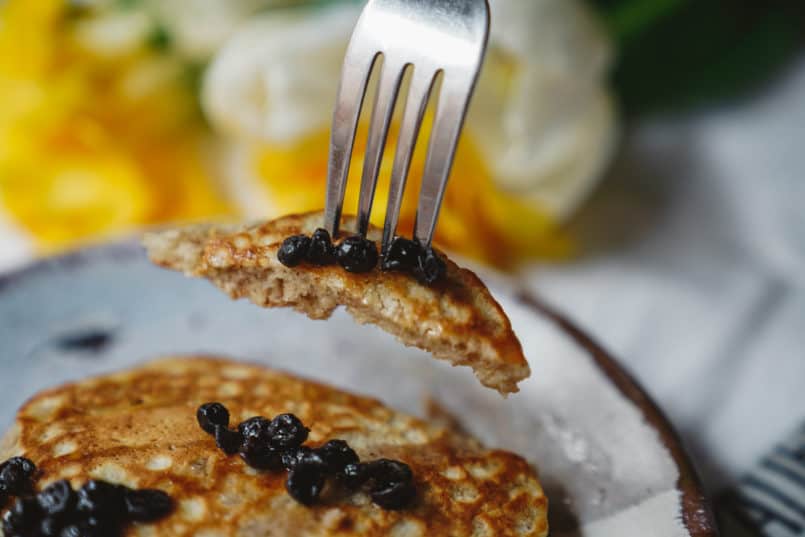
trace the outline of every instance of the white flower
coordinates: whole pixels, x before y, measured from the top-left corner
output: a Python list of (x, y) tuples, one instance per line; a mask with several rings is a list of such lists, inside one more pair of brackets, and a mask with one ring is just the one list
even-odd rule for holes
[(254, 14), (264, 9), (280, 4), (288, 4), (288, 0), (143, 0), (144, 5), (165, 27), (179, 53), (184, 57), (205, 61), (213, 55), (235, 31), (241, 24)]
[[(467, 129), (479, 144), (485, 160), (499, 186), (550, 211), (557, 218), (565, 218), (592, 188), (610, 159), (617, 131), (613, 103), (605, 82), (612, 55), (610, 42), (595, 18), (579, 0), (492, 0), (492, 31), (487, 59), (471, 109)], [(202, 97), (205, 110), (212, 123), (238, 143), (247, 144), (255, 141), (287, 143), (305, 135), (328, 128), (345, 48), (360, 6), (340, 5), (312, 11), (276, 11), (258, 16), (239, 29), (214, 58), (205, 78)]]

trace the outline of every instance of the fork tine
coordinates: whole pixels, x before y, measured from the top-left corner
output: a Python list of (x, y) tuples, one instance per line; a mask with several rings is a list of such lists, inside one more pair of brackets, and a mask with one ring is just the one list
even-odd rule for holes
[(430, 247), (444, 193), (471, 95), (473, 87), (472, 79), (461, 77), (449, 77), (445, 74), (442, 84), (441, 93), (431, 136), (420, 193), (415, 223), (414, 238), (423, 245)]
[(404, 192), (412, 157), (436, 74), (435, 72), (418, 72), (414, 65), (403, 118), (400, 129), (392, 171), (384, 226), (381, 252), (386, 252), (396, 232)]
[(361, 52), (353, 52), (353, 48), (360, 48), (351, 43), (345, 58), (333, 116), (332, 128), (329, 153), (324, 222), (324, 226), (334, 238), (338, 233), (349, 167), (358, 121), (370, 74), (377, 60), (379, 53), (370, 58), (361, 60)]
[(374, 103), (368, 137), (362, 174), (358, 210), (358, 233), (364, 236), (367, 232), (373, 200), (388, 133), (403, 75), (406, 65), (389, 59), (386, 55), (382, 67)]

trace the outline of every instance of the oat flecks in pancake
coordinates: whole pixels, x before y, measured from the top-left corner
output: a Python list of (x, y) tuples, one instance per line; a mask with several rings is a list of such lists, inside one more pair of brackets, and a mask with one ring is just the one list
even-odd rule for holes
[[(396, 336), (405, 344), (419, 347), (456, 365), (469, 365), (482, 383), (505, 394), (518, 391), (517, 383), (529, 376), (530, 370), (519, 343), (503, 310), (475, 274), (447, 260), (447, 275), (444, 281), (432, 286), (421, 285), (410, 275), (397, 272), (384, 272), (377, 268), (368, 274), (351, 274), (337, 266), (318, 267), (304, 264), (293, 268), (284, 267), (277, 259), (277, 250), (285, 238), (298, 233), (310, 234), (323, 223), (321, 211), (302, 215), (292, 215), (268, 222), (240, 228), (215, 226), (207, 224), (147, 234), (144, 240), (150, 258), (158, 265), (180, 271), (192, 276), (205, 277), (234, 298), (245, 297), (262, 307), (292, 307), (315, 319), (327, 319), (338, 305), (343, 305), (358, 322), (375, 324)], [(341, 229), (354, 229), (354, 219), (347, 219)], [(379, 230), (371, 229), (369, 237), (379, 242)]]
[[(392, 410), (375, 401), (253, 365), (208, 358), (179, 358), (156, 361), (138, 369), (82, 382), (40, 393), (24, 405), (4, 442), (3, 458), (23, 453), (36, 462), (43, 472), (39, 486), (67, 477), (76, 487), (90, 478), (101, 478), (131, 486), (165, 489), (179, 505), (174, 514), (152, 526), (143, 526), (144, 534), (166, 537), (197, 536), (241, 537), (396, 536), (546, 536), (546, 500), (532, 468), (521, 458), (507, 452), (483, 449), (475, 440)], [(261, 473), (248, 469), (238, 456), (226, 457), (196, 423), (195, 410), (199, 404), (218, 399), (231, 410), (233, 423), (255, 415), (271, 416), (292, 411), (311, 429), (308, 445), (315, 446), (335, 437), (346, 439), (364, 461), (385, 456), (407, 462), (415, 474), (418, 496), (412, 509), (388, 512), (372, 504), (365, 495), (342, 495), (333, 488), (326, 489), (322, 504), (307, 508), (292, 500), (283, 487), (285, 473)], [(125, 535), (139, 535), (136, 527)]]

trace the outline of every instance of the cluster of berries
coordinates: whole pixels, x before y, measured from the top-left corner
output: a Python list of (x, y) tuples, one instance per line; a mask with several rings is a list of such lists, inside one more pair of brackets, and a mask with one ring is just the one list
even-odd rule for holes
[(16, 457), (0, 464), (0, 509), (6, 504), (11, 495), (17, 498), (2, 518), (3, 533), (8, 537), (114, 537), (122, 535), (124, 525), (133, 522), (153, 522), (169, 514), (173, 509), (173, 501), (167, 494), (159, 490), (146, 489), (136, 490), (98, 480), (89, 481), (76, 491), (67, 480), (56, 481), (37, 493), (33, 492), (37, 470), (34, 462), (22, 457)]
[(432, 248), (423, 246), (418, 242), (398, 237), (394, 238), (387, 250), (381, 257), (374, 242), (358, 235), (346, 237), (337, 245), (333, 243), (328, 232), (320, 228), (315, 231), (311, 237), (302, 234), (289, 237), (284, 240), (278, 251), (278, 259), (284, 266), (293, 267), (305, 262), (320, 266), (339, 264), (348, 272), (363, 273), (373, 270), (379, 262), (382, 270), (400, 271), (409, 273), (422, 283), (431, 284), (441, 279), (446, 274), (446, 266), (444, 262)]
[(225, 406), (214, 401), (200, 406), (197, 412), (198, 423), (204, 431), (214, 436), (217, 446), (228, 455), (238, 453), (245, 463), (258, 470), (280, 471), (287, 470), (286, 489), (293, 498), (304, 505), (311, 505), (317, 501), (329, 477), (349, 491), (356, 491), (366, 486), (374, 503), (386, 509), (393, 510), (402, 509), (409, 505), (416, 495), (413, 477), (410, 467), (402, 462), (386, 459), (362, 463), (356, 453), (345, 441), (338, 439), (331, 440), (316, 448), (304, 447), (309, 431), (294, 414), (281, 414), (270, 420), (259, 416), (251, 418), (239, 424), (237, 429), (229, 429), (230, 415)]

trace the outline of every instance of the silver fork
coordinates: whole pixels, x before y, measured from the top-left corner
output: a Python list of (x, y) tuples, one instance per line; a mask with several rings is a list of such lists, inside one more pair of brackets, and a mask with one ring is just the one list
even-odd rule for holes
[(363, 167), (358, 208), (358, 234), (366, 234), (384, 148), (405, 69), (412, 69), (410, 87), (405, 106), (392, 170), (381, 251), (386, 251), (395, 235), (406, 181), (425, 110), (437, 76), (442, 73), (441, 88), (420, 191), (413, 237), (426, 247), (430, 246), (459, 137), (483, 60), (489, 33), (489, 7), (486, 0), (369, 0), (358, 21), (347, 49), (334, 112), (330, 146), (324, 225), (334, 238), (338, 233), (351, 155), (360, 113), (370, 75), (382, 56), (382, 65), (375, 97)]

